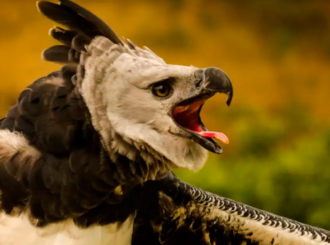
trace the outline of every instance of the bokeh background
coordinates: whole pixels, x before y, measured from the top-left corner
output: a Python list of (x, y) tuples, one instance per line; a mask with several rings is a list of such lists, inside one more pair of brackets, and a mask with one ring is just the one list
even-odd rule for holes
[[(226, 107), (224, 95), (218, 95), (207, 103), (202, 112), (203, 121), (210, 130), (222, 131), (228, 135), (231, 143), (223, 147), (225, 152), (221, 155), (211, 154), (207, 163), (203, 169), (196, 173), (180, 169), (175, 173), (184, 180), (204, 189), (235, 200), (281, 215), (295, 219), (305, 223), (330, 229), (330, 45), (330, 0), (249, 0), (212, 1), (208, 0), (125, 0), (120, 1), (100, 0), (76, 0), (103, 18), (121, 36), (127, 37), (139, 45), (146, 45), (170, 63), (203, 67), (214, 66), (222, 68), (230, 77), (234, 85), (234, 98), (231, 107)], [(55, 24), (42, 17), (36, 9), (34, 0), (21, 0), (9, 1), (1, 0), (0, 13), (0, 116), (5, 116), (7, 110), (15, 103), (19, 93), (29, 84), (38, 78), (60, 68), (60, 66), (41, 61), (40, 54), (42, 50), (56, 43), (47, 35), (48, 29)]]

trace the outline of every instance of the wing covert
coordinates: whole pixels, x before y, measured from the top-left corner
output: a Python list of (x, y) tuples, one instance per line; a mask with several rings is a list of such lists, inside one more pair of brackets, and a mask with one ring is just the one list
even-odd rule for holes
[[(146, 200), (153, 204), (141, 210), (137, 220), (134, 235), (133, 244), (138, 244), (142, 241), (147, 243), (160, 244), (222, 244), (220, 245), (263, 244), (330, 244), (330, 232), (322, 229), (303, 224), (293, 220), (272, 214), (249, 206), (205, 191), (190, 185), (172, 176), (167, 179), (159, 188), (154, 196), (146, 197)], [(158, 208), (153, 208), (152, 205)]]

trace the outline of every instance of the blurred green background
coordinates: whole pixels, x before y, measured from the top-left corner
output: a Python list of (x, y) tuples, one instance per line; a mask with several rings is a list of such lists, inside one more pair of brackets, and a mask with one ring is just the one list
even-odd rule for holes
[[(330, 1), (326, 0), (249, 0), (214, 1), (208, 0), (126, 0), (120, 1), (100, 0), (86, 1), (76, 1), (106, 20), (120, 36), (125, 36), (141, 46), (146, 45), (170, 63), (203, 67), (214, 66), (222, 68), (230, 77), (234, 85), (234, 98), (231, 107), (225, 106), (225, 96), (218, 95), (207, 103), (202, 112), (203, 121), (210, 130), (222, 131), (228, 135), (231, 143), (223, 147), (225, 152), (221, 155), (211, 154), (207, 163), (203, 169), (196, 173), (180, 169), (175, 173), (184, 180), (204, 189), (259, 208), (317, 226), (330, 229), (330, 97)], [(5, 116), (6, 112), (16, 101), (19, 92), (36, 79), (61, 67), (40, 60), (40, 52), (56, 42), (46, 35), (48, 30), (54, 23), (42, 17), (35, 8), (35, 1), (30, 0), (0, 1), (0, 48), (1, 52), (0, 67), (1, 78), (0, 89), (0, 115)]]

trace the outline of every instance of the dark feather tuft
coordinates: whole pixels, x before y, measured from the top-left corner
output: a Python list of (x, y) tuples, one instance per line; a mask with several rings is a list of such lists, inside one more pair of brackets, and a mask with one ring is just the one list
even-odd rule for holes
[(64, 26), (68, 27), (71, 31), (75, 31), (79, 33), (83, 33), (89, 37), (93, 38), (97, 36), (104, 36), (110, 39), (114, 43), (118, 44), (122, 44), (122, 42), (117, 35), (113, 32), (111, 28), (107, 25), (99, 18), (84, 8), (70, 1), (62, 0), (59, 5), (53, 3), (42, 1), (37, 3), (37, 6), (40, 12), (50, 19)]
[(86, 9), (73, 2), (69, 0), (60, 0), (60, 6), (64, 6), (67, 7), (73, 11), (78, 15), (83, 17), (86, 21), (94, 25), (102, 35), (108, 38), (114, 43), (119, 44), (123, 44), (119, 37), (117, 35), (105, 22), (95, 15)]
[(56, 28), (51, 28), (49, 32), (49, 35), (55, 39), (59, 41), (65, 45), (71, 47), (72, 42), (73, 38), (77, 35), (77, 32), (73, 31), (66, 30), (62, 28), (58, 27), (54, 27)]
[(49, 61), (61, 63), (67, 63), (68, 61), (68, 54), (70, 50), (70, 48), (66, 46), (61, 45), (58, 45), (51, 47), (43, 51), (42, 56), (43, 59)]
[(69, 47), (62, 45), (55, 45), (43, 51), (42, 56), (43, 59), (49, 61), (59, 63), (79, 63), (79, 53)]
[(91, 42), (91, 38), (88, 37), (84, 35), (76, 35), (73, 39), (71, 44), (74, 49), (78, 51), (82, 51), (86, 52), (86, 48), (84, 47), (87, 45)]

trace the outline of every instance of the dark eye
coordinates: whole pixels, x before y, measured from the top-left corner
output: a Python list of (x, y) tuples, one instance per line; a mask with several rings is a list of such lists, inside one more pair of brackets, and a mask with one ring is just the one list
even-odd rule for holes
[(170, 93), (172, 89), (171, 85), (170, 85), (167, 83), (159, 83), (157, 84), (153, 86), (152, 86), (151, 90), (154, 95), (158, 97), (167, 97)]

